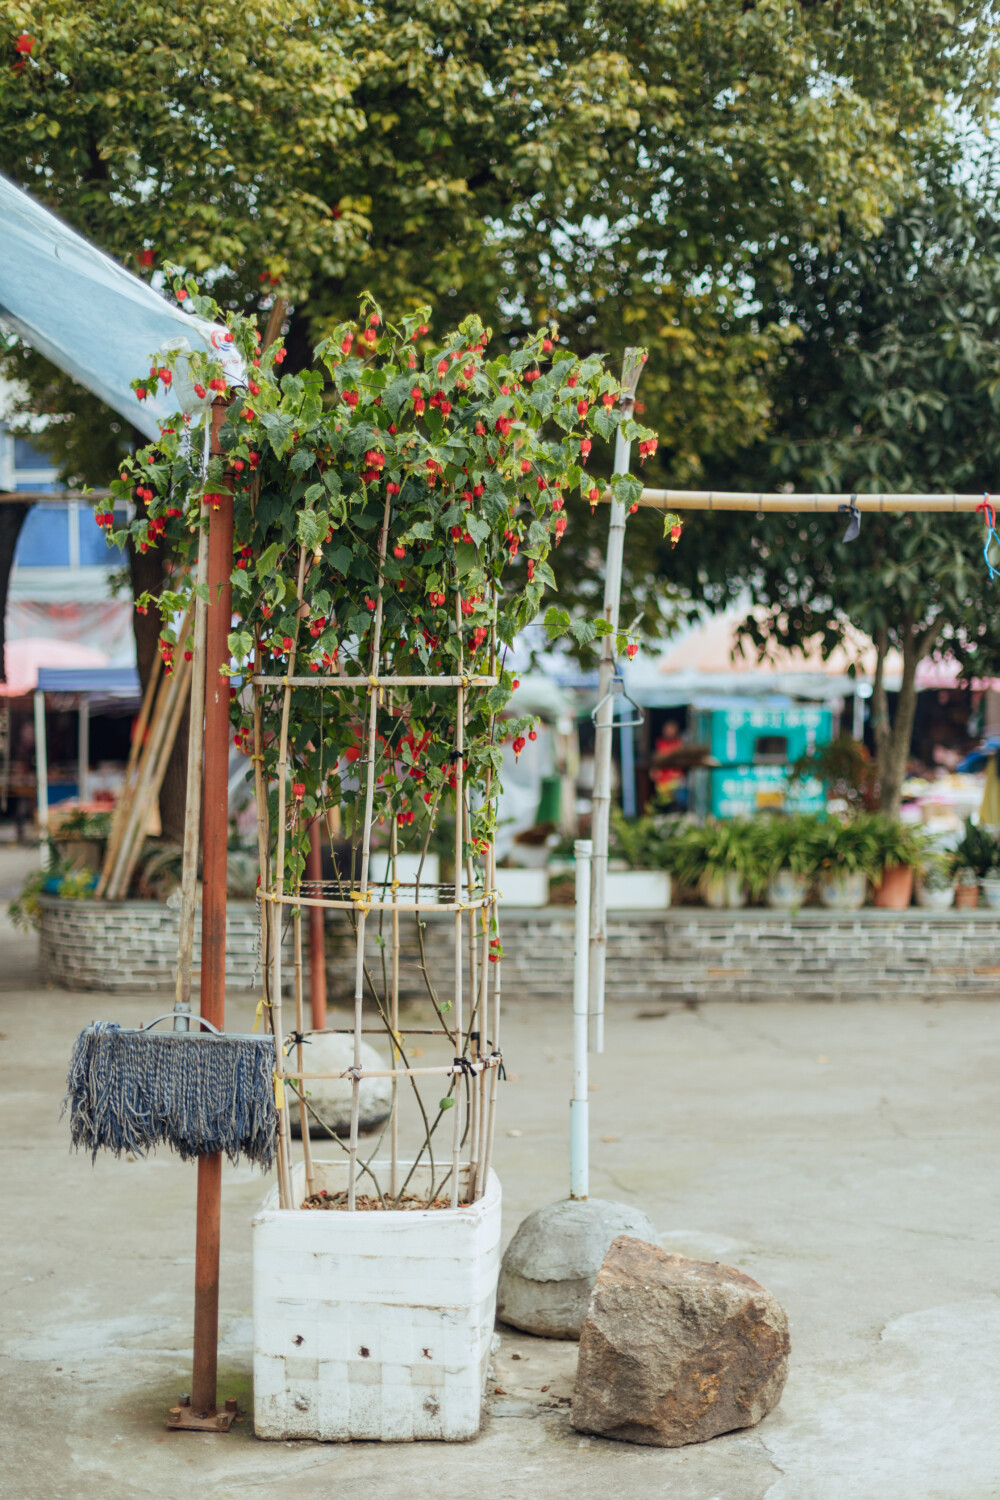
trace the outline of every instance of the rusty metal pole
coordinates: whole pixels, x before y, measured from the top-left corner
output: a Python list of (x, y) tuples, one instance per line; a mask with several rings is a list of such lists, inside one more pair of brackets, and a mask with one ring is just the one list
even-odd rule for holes
[[(324, 1030), (326, 1025), (327, 995), (326, 987), (324, 911), (319, 907), (309, 907), (309, 958), (311, 1021), (314, 1030)], [(310, 882), (320, 882), (322, 878), (322, 837), (323, 819), (316, 818), (310, 827), (310, 841), (306, 859), (306, 879)]]
[[(233, 505), (231, 475), (228, 471), (209, 510), (206, 670), (204, 781), (202, 832), (203, 878), (200, 1011), (202, 1018), (221, 1030), (225, 1023), (225, 985), (229, 730), (229, 678), (222, 673), (229, 660), (228, 640), (232, 615)], [(198, 1160), (193, 1382), (191, 1396), (192, 1415), (213, 1416), (217, 1409), (217, 1362), (222, 1154), (215, 1154)], [(213, 404), (211, 415), (211, 456), (221, 456), (219, 432), (227, 414), (227, 402), (219, 396)]]

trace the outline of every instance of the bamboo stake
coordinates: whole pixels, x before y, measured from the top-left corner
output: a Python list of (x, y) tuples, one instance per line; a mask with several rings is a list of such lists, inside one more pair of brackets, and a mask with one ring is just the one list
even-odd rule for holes
[[(304, 1066), (303, 1046), (304, 1020), (302, 947), (302, 927), (301, 916), (297, 911), (293, 917), (295, 992), (297, 1041), (296, 1046), (296, 1057), (298, 1072), (302, 1074)], [(303, 1088), (299, 1091), (299, 1115), (306, 1183), (307, 1196), (311, 1196), (315, 1190), (314, 1174), (309, 1123)]]
[[(593, 850), (590, 934), (590, 1007), (593, 1049), (599, 1053), (603, 1050), (603, 1012), (606, 945), (606, 872), (611, 800), (611, 775), (614, 705), (611, 694), (616, 658), (616, 637), (618, 632), (626, 514), (624, 506), (613, 498), (609, 526), (603, 616), (610, 628), (601, 645), (594, 754), (594, 779), (592, 799), (592, 832)], [(616, 436), (614, 473), (628, 473), (630, 448), (623, 431), (633, 412), (635, 392), (642, 367), (642, 352), (632, 347), (624, 351), (620, 420)]]
[[(203, 724), (205, 696), (207, 607), (203, 596), (208, 583), (207, 503), (203, 500), (201, 505), (198, 559), (197, 563), (190, 696), (190, 706), (180, 912), (178, 928), (178, 961), (175, 996), (175, 1016), (190, 1015), (195, 922), (196, 914), (199, 834), (200, 829), (204, 741)], [(188, 1022), (175, 1020), (175, 1029), (188, 1031)]]
[[(643, 489), (637, 504), (644, 507), (678, 510), (771, 512), (787, 513), (835, 512), (853, 502), (860, 511), (891, 513), (974, 513), (988, 497), (956, 493), (916, 494), (885, 492), (848, 494), (694, 491), (663, 489)], [(601, 500), (611, 500), (611, 491), (604, 491)]]
[[(461, 682), (456, 690), (455, 759), (455, 901), (461, 907), (462, 896), (464, 823), (464, 775), (463, 770), (464, 740), (465, 690)], [(456, 1056), (464, 1058), (466, 1053), (463, 1019), (462, 913), (460, 908), (454, 915), (454, 1029), (456, 1041)], [(460, 1168), (463, 1110), (465, 1094), (461, 1075), (455, 1085), (452, 1151), (451, 1207), (457, 1208), (460, 1196)], [(462, 649), (460, 592), (456, 580), (455, 591), (455, 614), (460, 668), (463, 660)]]
[[(356, 1205), (356, 1179), (360, 1098), (361, 1040), (364, 985), (364, 944), (367, 909), (366, 904), (375, 780), (379, 687), (371, 682), (368, 689), (368, 744), (364, 815), (361, 847), (360, 900), (357, 919), (354, 1011), (354, 1038), (352, 1095), (348, 1176), (348, 1209), (354, 1212)], [(376, 602), (371, 651), (371, 676), (377, 680), (380, 651), (383, 613), (383, 570), (389, 531), (391, 497), (387, 494), (379, 543), (379, 564)]]
[[(299, 896), (294, 893), (269, 892), (265, 899), (271, 904), (314, 906), (338, 910), (363, 910), (367, 915), (374, 911), (392, 910), (393, 902), (372, 900), (367, 891), (363, 897), (360, 889), (352, 892), (353, 899), (332, 898), (313, 896)], [(498, 898), (498, 892), (492, 889), (481, 896), (475, 896), (464, 902), (402, 901), (397, 902), (399, 911), (434, 911), (442, 913), (451, 913), (487, 907), (494, 904)]]
[[(417, 1067), (405, 1067), (397, 1069), (357, 1069), (360, 1079), (424, 1076), (462, 1077), (469, 1069), (452, 1063)], [(292, 1080), (344, 1079), (349, 1076), (353, 1079), (355, 1070), (353, 1066), (342, 1072), (289, 1070), (282, 1074), (284, 1078)], [(475, 1072), (497, 1070), (498, 1061), (488, 1058), (477, 1064), (469, 1064)]]
[[(144, 829), (150, 805), (158, 797), (182, 717), (190, 684), (190, 663), (182, 658), (178, 667), (169, 675), (163, 692), (158, 696), (150, 737), (141, 760), (133, 803), (106, 892), (109, 899), (121, 899), (126, 891), (142, 848), (140, 835)], [(178, 640), (186, 639), (191, 610), (185, 614)]]
[[(392, 1033), (391, 1060), (395, 1070), (400, 1058), (398, 1043), (399, 1035), (399, 982), (400, 936), (399, 913), (396, 903), (396, 895), (398, 883), (398, 825), (393, 821), (390, 838), (391, 872), (393, 905), (391, 935), (392, 946), (391, 963), (391, 1004), (390, 1021)], [(394, 1200), (398, 1195), (399, 1144), (398, 1139), (398, 1079), (394, 1076), (392, 1082), (390, 1139), (391, 1163), (390, 1193)]]
[(160, 680), (162, 659), (158, 651), (154, 659), (138, 716), (135, 723), (122, 789), (114, 810), (103, 864), (95, 895), (98, 899), (104, 896), (134, 799), (136, 774), (150, 716)]
[(364, 678), (320, 673), (307, 676), (298, 676), (255, 674), (251, 680), (254, 685), (267, 686), (286, 686), (328, 689), (343, 689), (355, 691), (373, 686), (388, 690), (396, 686), (463, 687), (490, 687), (498, 684), (499, 678), (495, 676), (466, 676), (454, 675), (434, 676), (373, 674)]
[[(278, 814), (275, 889), (271, 910), (270, 937), (273, 981), (271, 999), (272, 1028), (275, 1036), (276, 1080), (284, 1102), (279, 1116), (280, 1128), (285, 1138), (284, 1171), (279, 1177), (280, 1207), (288, 1209), (293, 1208), (291, 1184), (289, 1114), (281, 1082), (284, 1072), (282, 996), (280, 903), (284, 885), (287, 802), (287, 755), (291, 689), (287, 682), (283, 697), (277, 769)], [(300, 551), (297, 585), (297, 599), (301, 605), (306, 563), (306, 551), (304, 547)], [(289, 654), (289, 669), (294, 669), (299, 623), (296, 617), (296, 628)]]

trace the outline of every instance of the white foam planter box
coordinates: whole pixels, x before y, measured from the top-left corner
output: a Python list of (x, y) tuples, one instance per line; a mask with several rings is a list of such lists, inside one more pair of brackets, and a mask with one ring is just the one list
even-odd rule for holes
[[(402, 886), (413, 887), (420, 875), (420, 900), (436, 901), (438, 897), (438, 883), (440, 879), (440, 863), (438, 854), (428, 854), (421, 859), (421, 855), (405, 853), (397, 856), (397, 877)], [(383, 853), (371, 854), (369, 866), (369, 884), (381, 886), (391, 880), (391, 857)], [(412, 900), (416, 892), (410, 889), (400, 899)]]
[(496, 871), (496, 884), (501, 894), (501, 904), (511, 907), (540, 907), (547, 905), (549, 894), (549, 873), (547, 869), (516, 868), (503, 868)]
[(671, 877), (669, 872), (636, 870), (622, 871), (608, 870), (606, 877), (606, 906), (609, 911), (630, 910), (661, 910), (669, 907), (671, 900)]
[[(429, 1439), (463, 1441), (478, 1435), (493, 1332), (500, 1256), (501, 1188), (491, 1171), (483, 1199), (457, 1209), (404, 1211), (280, 1210), (275, 1186), (252, 1221), (254, 1354), (254, 1421), (257, 1438), (278, 1439), (411, 1441)], [(333, 1193), (346, 1188), (346, 1162), (315, 1162), (316, 1186)], [(293, 1202), (305, 1197), (304, 1167), (293, 1168)], [(374, 1165), (384, 1190), (389, 1177), (388, 1162)], [(429, 1174), (419, 1167), (413, 1181), (425, 1192)]]

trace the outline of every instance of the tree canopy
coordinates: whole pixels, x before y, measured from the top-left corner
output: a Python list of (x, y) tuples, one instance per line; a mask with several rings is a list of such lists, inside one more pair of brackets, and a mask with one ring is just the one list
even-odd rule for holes
[[(640, 399), (661, 443), (650, 478), (689, 484), (724, 464), (730, 479), (772, 419), (772, 372), (783, 372), (801, 290), (814, 262), (837, 265), (841, 246), (879, 242), (885, 220), (915, 198), (931, 141), (950, 132), (957, 117), (986, 117), (998, 90), (998, 0), (831, 0), (623, 0), (611, 7), (596, 0), (268, 0), (233, 7), (187, 0), (12, 0), (3, 16), (7, 64), (0, 69), (0, 168), (133, 269), (155, 278), (168, 261), (205, 274), (219, 303), (236, 312), (264, 312), (277, 291), (289, 297), (289, 368), (306, 366), (311, 346), (354, 313), (363, 288), (400, 313), (427, 302), (449, 326), (473, 311), (511, 348), (549, 320), (580, 355), (641, 343), (651, 351)], [(0, 363), (26, 385), (25, 409), (57, 416), (44, 437), (68, 476), (104, 484), (136, 435), (29, 351), (11, 345)], [(592, 600), (603, 557), (604, 517), (573, 512), (557, 570), (564, 604)], [(626, 563), (625, 598), (655, 626), (664, 592), (650, 518), (638, 517)]]
[[(1000, 215), (992, 183), (971, 184), (945, 161), (931, 164), (924, 197), (888, 221), (881, 235), (842, 243), (835, 252), (802, 248), (789, 259), (789, 276), (767, 288), (764, 319), (794, 323), (801, 335), (785, 355), (773, 388), (774, 428), (767, 438), (742, 452), (726, 476), (727, 486), (838, 491), (987, 492), (1000, 468)], [(1000, 671), (1000, 594), (983, 560), (983, 517), (862, 515), (859, 537), (845, 543), (843, 517), (701, 517), (691, 522), (673, 562), (674, 579), (716, 606), (749, 596), (754, 606), (744, 632), (752, 647), (819, 645), (827, 653), (857, 630), (874, 640), (878, 652), (873, 719), (883, 806), (897, 805), (912, 731), (915, 669), (926, 655), (947, 650), (971, 676)], [(881, 674), (890, 647), (902, 653), (903, 677), (895, 718), (890, 716)]]
[[(780, 275), (790, 250), (803, 243), (831, 249), (845, 232), (871, 234), (913, 185), (915, 144), (937, 128), (947, 100), (975, 111), (995, 92), (998, 58), (993, 1), (806, 4), (775, 0), (626, 0), (611, 8), (590, 0), (530, 0), (515, 6), (486, 1), (249, 0), (237, 10), (216, 3), (41, 0), (7, 7), (11, 65), (0, 71), (0, 167), (131, 267), (151, 276), (167, 260), (211, 275), (213, 295), (235, 310), (258, 311), (277, 285), (291, 297), (290, 365), (303, 364), (310, 346), (353, 311), (367, 286), (389, 307), (429, 303), (451, 322), (473, 310), (510, 340), (555, 317), (574, 349), (615, 351), (637, 341), (652, 351), (643, 396), (672, 476), (689, 480), (705, 460), (746, 442), (766, 418), (769, 400), (761, 372), (786, 337), (781, 324), (758, 325), (746, 299), (755, 275)], [(32, 404), (74, 415), (77, 398), (19, 351), (7, 362), (32, 385)], [(59, 424), (66, 457), (85, 478), (106, 478), (109, 454), (93, 433), (96, 413), (83, 407), (89, 439), (81, 445)]]

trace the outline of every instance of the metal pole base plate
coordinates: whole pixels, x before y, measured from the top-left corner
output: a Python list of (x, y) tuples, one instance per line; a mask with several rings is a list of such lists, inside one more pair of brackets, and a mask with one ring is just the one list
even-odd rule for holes
[(211, 1412), (196, 1412), (192, 1409), (189, 1396), (182, 1395), (177, 1406), (169, 1409), (167, 1425), (168, 1429), (219, 1432), (229, 1432), (237, 1415), (237, 1401), (232, 1398), (226, 1400), (224, 1409)]

